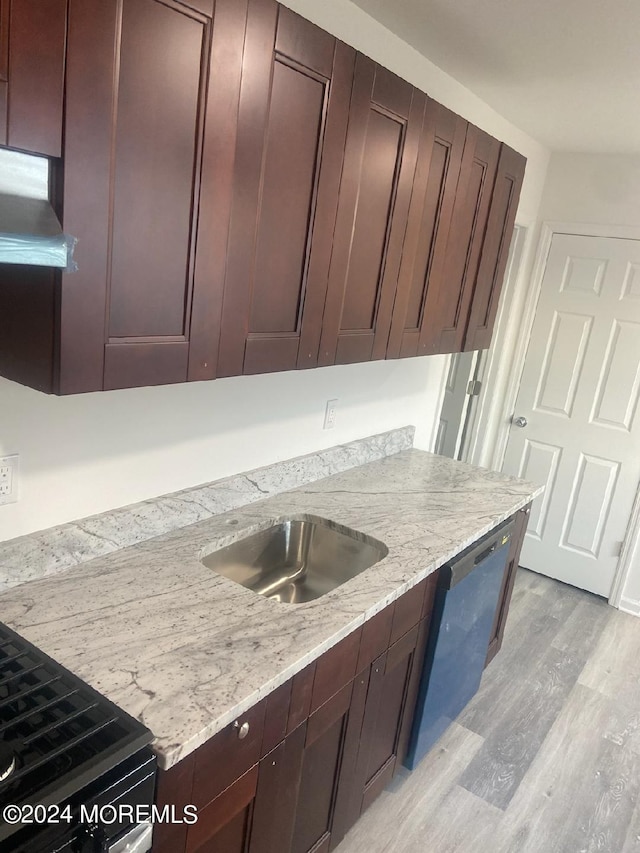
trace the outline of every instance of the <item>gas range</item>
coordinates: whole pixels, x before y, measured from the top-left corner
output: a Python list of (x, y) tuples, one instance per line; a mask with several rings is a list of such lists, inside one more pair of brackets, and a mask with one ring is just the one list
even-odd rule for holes
[[(12, 630), (0, 623), (0, 850), (14, 853), (105, 853), (109, 851), (134, 850), (139, 853), (150, 849), (151, 827), (120, 819), (102, 820), (105, 806), (141, 805), (151, 806), (154, 797), (156, 760), (148, 745), (154, 736), (147, 728)], [(18, 813), (24, 822), (11, 823)]]

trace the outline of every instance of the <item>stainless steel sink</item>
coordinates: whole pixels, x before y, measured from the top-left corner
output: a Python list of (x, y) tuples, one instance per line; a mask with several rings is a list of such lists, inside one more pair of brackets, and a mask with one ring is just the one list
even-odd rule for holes
[(323, 518), (307, 515), (285, 520), (202, 557), (202, 562), (205, 566), (255, 592), (283, 603), (302, 603), (316, 599), (356, 576), (385, 557), (389, 551), (384, 544), (366, 535)]

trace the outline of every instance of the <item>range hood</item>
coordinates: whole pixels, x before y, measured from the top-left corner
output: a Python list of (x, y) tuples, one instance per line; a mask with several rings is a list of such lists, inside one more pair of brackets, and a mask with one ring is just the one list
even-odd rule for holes
[(0, 193), (0, 263), (22, 264), (63, 268), (69, 270), (75, 269), (72, 258), (76, 242), (75, 238), (63, 234), (60, 224), (48, 200)]

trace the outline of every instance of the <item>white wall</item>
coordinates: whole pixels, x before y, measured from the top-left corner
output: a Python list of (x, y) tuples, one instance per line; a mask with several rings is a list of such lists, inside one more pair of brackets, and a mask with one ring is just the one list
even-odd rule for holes
[[(238, 378), (179, 386), (111, 392), (57, 400), (0, 379), (0, 454), (18, 452), (21, 456), (21, 498), (17, 504), (0, 507), (0, 540), (279, 460), (409, 423), (417, 425), (416, 447), (431, 448), (446, 358), (434, 357), (263, 376)], [(287, 5), (381, 63), (526, 156), (528, 164), (517, 221), (527, 224), (536, 220), (548, 159), (548, 151), (497, 114), (494, 110), (347, 0), (287, 0)], [(334, 431), (321, 431), (326, 399), (339, 397), (338, 423)]]
[[(20, 453), (21, 496), (17, 503), (0, 507), (0, 541), (74, 519), (404, 425), (417, 425), (416, 446), (429, 449), (439, 398), (444, 356), (324, 368), (290, 373), (223, 379), (210, 382), (108, 392), (60, 398), (49, 397), (0, 378), (0, 454)], [(326, 400), (339, 398), (335, 429), (322, 430)]]
[(551, 157), (539, 215), (541, 220), (608, 225), (640, 226), (640, 156), (563, 153), (554, 153)]

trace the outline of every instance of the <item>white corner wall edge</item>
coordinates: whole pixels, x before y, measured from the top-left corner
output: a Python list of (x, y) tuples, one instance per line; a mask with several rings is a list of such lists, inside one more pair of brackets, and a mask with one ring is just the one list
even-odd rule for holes
[(0, 543), (0, 591), (40, 578), (57, 574), (71, 567), (227, 511), (240, 508), (260, 500), (375, 460), (381, 459), (412, 447), (415, 435), (415, 427), (407, 426), (308, 454), (219, 480), (30, 534)]

